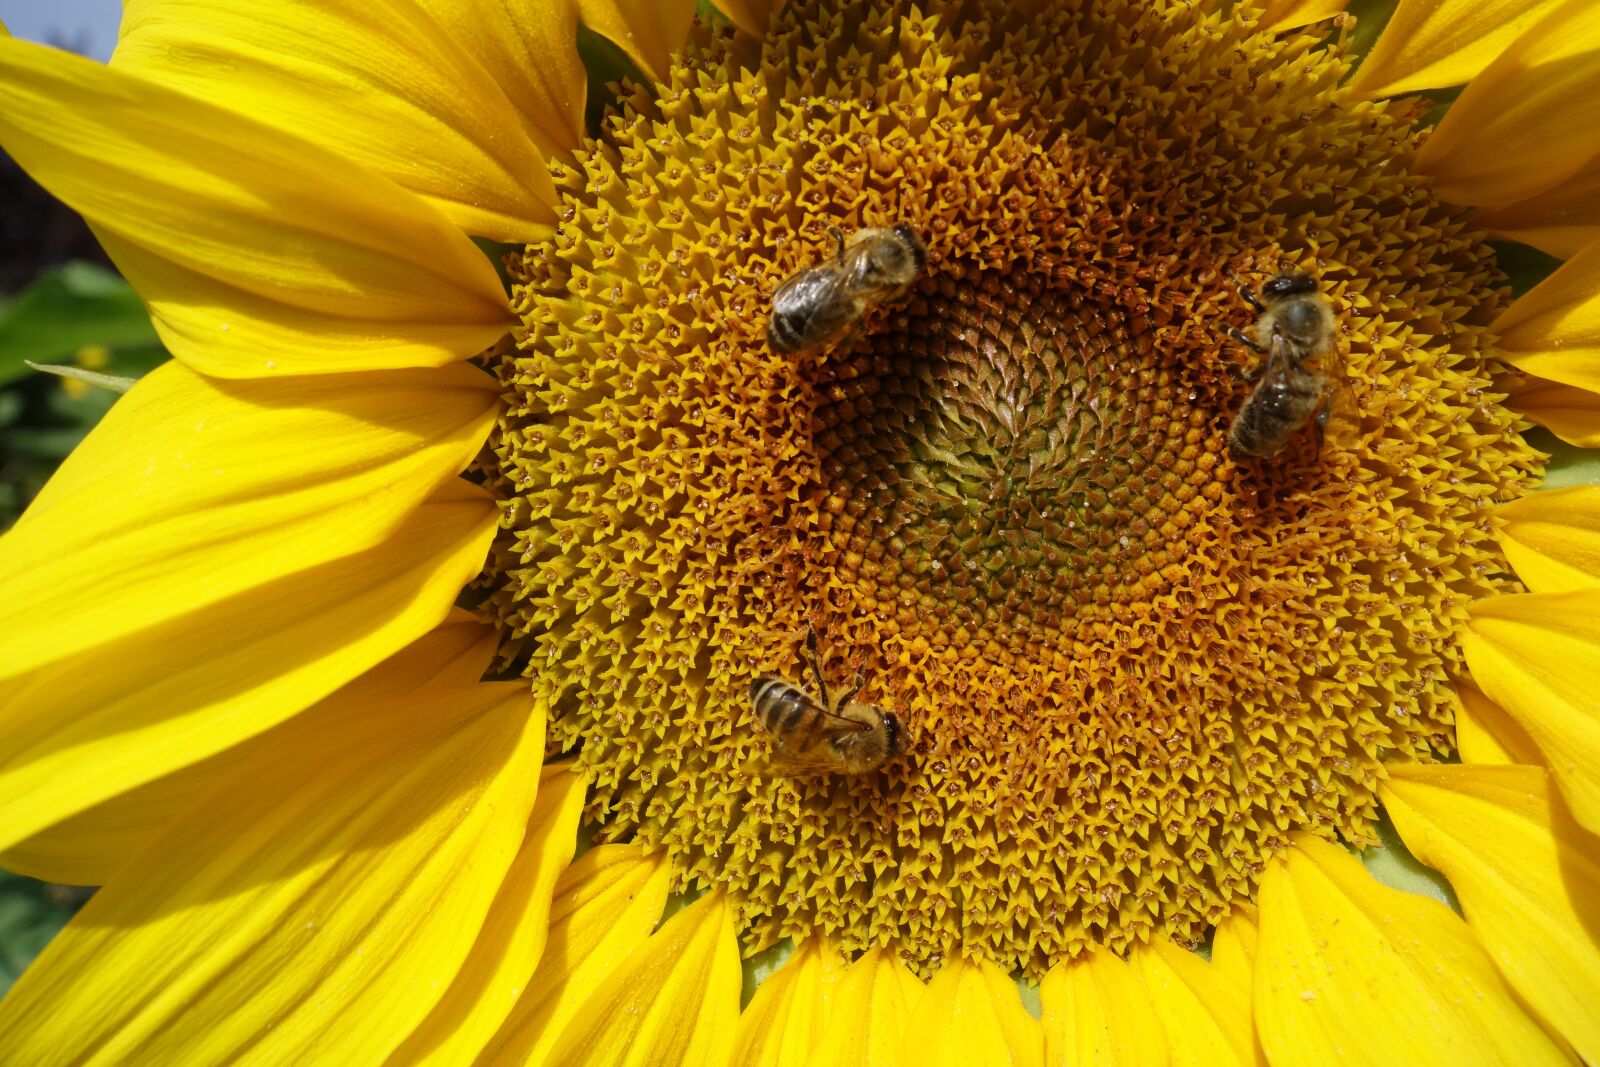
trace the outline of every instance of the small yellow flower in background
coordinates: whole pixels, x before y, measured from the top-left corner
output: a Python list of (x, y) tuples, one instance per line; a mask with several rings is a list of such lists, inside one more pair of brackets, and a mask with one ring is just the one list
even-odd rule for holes
[[(1521, 438), (1530, 418), (1578, 446), (1600, 440), (1600, 152), (1584, 109), (1600, 90), (1600, 34), (1585, 4), (1405, 1), (1359, 67), (1339, 4), (1050, 3), (730, 2), (722, 28), (693, 22), (692, 5), (606, 0), (569, 3), (130, 0), (111, 65), (0, 39), (0, 146), (93, 224), (176, 358), (123, 397), (0, 545), (0, 867), (101, 889), (0, 1004), (0, 1061), (23, 1063), (1537, 1063), (1600, 1059), (1600, 488), (1536, 490), (1545, 458)], [(1242, 397), (1225, 328), (1250, 324), (1236, 285), (1256, 283), (1285, 257), (1316, 273), (1335, 308), (1360, 420), (1354, 441), (1320, 448), (1308, 432), (1276, 461), (1234, 461), (1225, 434)], [(911, 747), (881, 773), (850, 780), (747, 777), (761, 746), (744, 693), (756, 673), (799, 674), (804, 629), (818, 630), (826, 674), (903, 718)], [(927, 239), (929, 268), (909, 293), (832, 352), (778, 357), (764, 343), (771, 288), (830, 249), (830, 232), (905, 221)], [(1378, 845), (1380, 808), (1413, 854), (1447, 878), (1460, 910), (1378, 882), (1346, 847)], [(589, 140), (578, 23), (618, 46), (643, 74)], [(1566, 260), (1513, 303), (1484, 231)], [(1416, 91), (1467, 86), (1431, 131)], [(507, 244), (511, 294), (471, 237)], [(764, 979), (743, 997), (741, 957)]]

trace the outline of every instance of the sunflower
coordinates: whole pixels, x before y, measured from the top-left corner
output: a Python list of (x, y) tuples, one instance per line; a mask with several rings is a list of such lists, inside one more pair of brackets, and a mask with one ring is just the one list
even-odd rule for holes
[[(731, 0), (702, 20), (684, 3), (130, 0), (110, 66), (0, 39), (0, 145), (93, 225), (177, 357), (126, 394), (0, 544), (0, 866), (101, 890), (0, 1003), (0, 1060), (10, 1063), (1239, 1063), (1600, 1061), (1600, 676), (1600, 489), (1550, 487), (1529, 431), (1600, 445), (1600, 156), (1591, 132), (1600, 40), (1587, 3), (1403, 0), (1363, 58), (1374, 20), (1325, 3)], [(1312, 275), (1333, 306), (1351, 432), (1324, 442), (1308, 430), (1270, 460), (1231, 456), (1228, 425), (1248, 394), (1228, 332), (1252, 323), (1244, 298), (1284, 263)], [(856, 778), (766, 775), (746, 690), (761, 673), (803, 680), (810, 631), (821, 676), (905, 723), (906, 752)], [(834, 232), (905, 224), (928, 245), (923, 273), (831, 349), (779, 355), (764, 340), (773, 287), (831, 254)], [(1554, 256), (1550, 276), (1513, 301), (1492, 236)], [(595, 122), (578, 40), (627, 76)], [(1417, 93), (1466, 85), (1442, 113)], [(1395, 855), (1428, 865), (1396, 888)]]

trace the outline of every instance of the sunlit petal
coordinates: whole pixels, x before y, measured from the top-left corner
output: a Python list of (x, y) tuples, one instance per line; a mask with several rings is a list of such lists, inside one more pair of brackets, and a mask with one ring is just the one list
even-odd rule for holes
[[(174, 363), (159, 367), (127, 394), (65, 462), (13, 530), (0, 539), (0, 627), (7, 636), (0, 678), (11, 678), (183, 619), (293, 575), (382, 546), (401, 531), (416, 507), (463, 469), (480, 447), (497, 407), (492, 380), (472, 366), (288, 380), (226, 382), (208, 379)], [(187, 651), (204, 655), (209, 633), (198, 631)]]
[(580, 19), (585, 25), (613, 41), (638, 64), (641, 71), (659, 83), (666, 80), (671, 56), (682, 49), (697, 8), (694, 0), (576, 0)]
[(547, 155), (576, 147), (583, 139), (587, 76), (577, 48), (577, 10), (572, 0), (531, 4), (508, 0), (426, 0), (430, 11), (487, 71), (495, 84), (503, 88), (516, 109), (517, 119), (529, 140)]
[(1581, 448), (1600, 448), (1600, 394), (1583, 388), (1531, 377), (1510, 390), (1508, 405), (1549, 430), (1565, 442)]
[(1400, 0), (1379, 38), (1352, 78), (1352, 87), (1367, 98), (1430, 89), (1444, 88), (1466, 83), (1496, 59), (1518, 36), (1559, 5), (1562, 0)]
[(373, 548), (278, 578), (249, 592), (49, 664), (0, 688), (0, 848), (28, 838), (42, 828), (237, 744), (282, 722), (421, 635), (444, 618), (461, 587), (480, 569), (498, 517), (491, 497), (458, 481), (412, 512), (399, 532)]
[(549, 1063), (623, 1067), (717, 1067), (730, 1061), (739, 1010), (741, 971), (731, 917), (722, 894), (713, 892), (666, 920), (661, 929), (622, 960), (613, 975), (581, 1004), (551, 1020), (557, 1031), (549, 1053)]
[(1335, 845), (1302, 835), (1266, 871), (1259, 891), (1260, 937), (1254, 993), (1255, 1020), (1262, 1045), (1273, 1063), (1407, 1064), (1452, 1067), (1479, 1064), (1562, 1064), (1569, 1061), (1516, 1001), (1485, 952), (1459, 917), (1437, 901), (1386, 887), (1371, 877), (1359, 860)]
[(147, 302), (160, 337), (176, 357), (207, 373), (228, 377), (443, 365), (486, 348), (509, 328), (511, 319), (503, 288), (491, 264), (450, 221), (420, 198), (340, 155), (221, 106), (74, 55), (21, 41), (0, 39), (0, 143), (37, 181), (91, 221), (112, 259)]
[(522, 133), (519, 113), (487, 69), (417, 0), (297, 0), (241, 5), (224, 0), (126, 0), (113, 67), (151, 78), (311, 141), (371, 169), (428, 200), (465, 231), (498, 240), (528, 242), (546, 237), (555, 219), (555, 192), (539, 148)]
[(1471, 81), (1421, 147), (1415, 160), (1418, 171), (1432, 177), (1440, 197), (1455, 203), (1473, 205), (1503, 205), (1528, 198), (1559, 185), (1599, 154), (1592, 106), (1600, 91), (1600, 19), (1595, 19), (1592, 0), (1569, 0), (1555, 5)]
[(1248, 989), (1252, 987), (1259, 935), (1257, 911), (1253, 903), (1245, 903), (1238, 906), (1233, 913), (1216, 927), (1213, 937), (1211, 959), (1212, 965), (1232, 978), (1241, 988)]
[(515, 1065), (550, 1062), (549, 1051), (564, 1024), (584, 1001), (603, 987), (624, 960), (646, 942), (660, 917), (667, 898), (670, 870), (662, 853), (650, 854), (632, 845), (606, 845), (593, 848), (575, 861), (558, 879), (550, 908), (548, 936), (537, 969), (477, 1063)]
[(1498, 509), (1500, 541), (1519, 579), (1533, 592), (1564, 592), (1600, 586), (1600, 486), (1581, 486), (1526, 495)]
[(1502, 596), (1474, 604), (1469, 610), (1469, 626), (1460, 639), (1475, 683), (1531, 737), (1556, 779), (1574, 815), (1591, 830), (1600, 829), (1600, 591), (1572, 593)]
[[(231, 779), (249, 775), (255, 753), (299, 746), (311, 750), (319, 744), (323, 716), (339, 712), (326, 701), (255, 737), (103, 801), (40, 832), (8, 849), (0, 860), (6, 868), (51, 882), (75, 885), (103, 885), (181, 815)], [(464, 611), (453, 611), (447, 620), (342, 689), (340, 699), (378, 703), (392, 694), (408, 693), (431, 684), (462, 686), (480, 679), (488, 668), (498, 640), (498, 634)]]
[(1040, 987), (1046, 1060), (1050, 1067), (1085, 1067), (1113, 1063), (1127, 1067), (1166, 1067), (1168, 1057), (1165, 1037), (1141, 981), (1132, 967), (1109, 950), (1092, 951), (1076, 962), (1058, 964), (1045, 976)]
[(1600, 240), (1600, 157), (1596, 157), (1574, 174), (1559, 184), (1525, 200), (1476, 211), (1471, 216), (1472, 223), (1485, 229), (1495, 236), (1524, 243), (1562, 259), (1570, 258), (1587, 246)]
[(485, 1046), (509, 1014), (536, 967), (547, 940), (551, 897), (558, 877), (572, 857), (586, 780), (568, 763), (546, 765), (541, 773), (537, 798), (521, 848), (468, 955), (445, 996), (389, 1060), (390, 1064), (469, 1064)]
[(790, 1063), (817, 1063), (813, 1053), (829, 1016), (829, 1010), (846, 969), (838, 950), (824, 944), (821, 938), (808, 938), (775, 973), (763, 980), (740, 1018), (732, 1063), (745, 1067), (782, 1067)]
[(0, 1003), (0, 1062), (23, 1064), (142, 1064), (368, 1062), (382, 1058), (438, 1001), (467, 954), (521, 842), (538, 779), (545, 724), (524, 685), (473, 682), (360, 701), (344, 691), (330, 699), (317, 746), (287, 745), (256, 752), (250, 775), (233, 778), (185, 815), (93, 898)]
[(1163, 1028), (1170, 1063), (1177, 1067), (1220, 1067), (1224, 1065), (1257, 1065), (1263, 1063), (1251, 1022), (1251, 1002), (1248, 990), (1235, 982), (1232, 976), (1168, 940), (1162, 939), (1131, 953), (1130, 960), (1140, 973), (1151, 1004)]
[(1517, 766), (1484, 767), (1395, 764), (1379, 795), (1406, 845), (1418, 859), (1445, 874), (1459, 899), (1465, 917), (1516, 992), (1589, 1063), (1600, 1062), (1600, 944), (1600, 840), (1580, 827), (1565, 809), (1542, 768)]
[[(1505, 358), (1524, 372), (1600, 394), (1600, 241), (1587, 247), (1514, 303), (1494, 323), (1493, 330), (1500, 335), (1500, 348)], [(1519, 394), (1516, 402), (1522, 407), (1525, 398)]]
[(824, 1067), (894, 1067), (902, 1063), (902, 1040), (910, 1017), (924, 994), (925, 986), (885, 948), (873, 948), (851, 965), (838, 985), (814, 1061)]
[(1017, 985), (998, 967), (990, 961), (950, 960), (937, 972), (913, 1008), (904, 1034), (900, 1063), (938, 1067), (1043, 1067), (1044, 1035), (1040, 1025), (1023, 1007)]
[(1269, 31), (1279, 32), (1312, 24), (1334, 16), (1345, 10), (1348, 0), (1266, 0), (1260, 20)]
[(1537, 745), (1514, 719), (1469, 682), (1457, 681), (1454, 687), (1462, 704), (1456, 720), (1457, 747), (1463, 761), (1467, 763), (1513, 763), (1535, 765), (1543, 762)]

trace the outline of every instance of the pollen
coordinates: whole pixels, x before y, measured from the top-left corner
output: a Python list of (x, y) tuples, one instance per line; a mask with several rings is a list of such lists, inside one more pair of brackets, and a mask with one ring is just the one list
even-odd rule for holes
[[(489, 359), (508, 404), (479, 467), (504, 508), (480, 607), (502, 629), (502, 661), (550, 702), (552, 751), (575, 751), (594, 781), (587, 812), (602, 840), (633, 839), (666, 849), (680, 887), (725, 887), (747, 952), (819, 932), (852, 951), (885, 944), (923, 972), (956, 953), (1036, 976), (1070, 955), (1168, 937), (1192, 943), (1253, 891), (1265, 861), (1299, 829), (1356, 844), (1374, 843), (1375, 790), (1387, 764), (1448, 755), (1466, 604), (1512, 587), (1488, 515), (1540, 471), (1490, 380), (1498, 367), (1485, 328), (1509, 297), (1486, 246), (1409, 171), (1416, 107), (1359, 101), (1339, 86), (1351, 63), (1342, 33), (1267, 35), (1250, 8), (1125, 0), (1055, 4), (1031, 17), (1006, 0), (922, 4), (789, 2), (761, 43), (704, 26), (664, 86), (626, 86), (601, 135), (552, 169), (565, 211), (554, 242), (513, 255), (517, 341)], [(1232, 460), (1225, 434), (1247, 391), (1227, 329), (1253, 322), (1236, 285), (1258, 286), (1284, 258), (1315, 275), (1333, 304), (1358, 433), (1337, 445), (1307, 429), (1273, 460)], [(746, 694), (761, 673), (813, 686), (803, 655), (813, 627), (827, 684), (898, 715), (908, 751), (869, 775), (788, 778), (752, 771), (767, 751)], [(834, 347), (781, 356), (764, 339), (773, 289), (834, 252), (830, 233), (903, 222), (927, 241), (928, 266), (903, 297), (876, 307)]]

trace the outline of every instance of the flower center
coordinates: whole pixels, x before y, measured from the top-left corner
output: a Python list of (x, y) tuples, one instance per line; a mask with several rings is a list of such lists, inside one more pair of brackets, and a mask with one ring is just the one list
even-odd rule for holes
[(1217, 457), (1200, 444), (1214, 420), (1180, 366), (1157, 357), (1147, 317), (1047, 286), (1041, 279), (1016, 272), (987, 272), (950, 263), (885, 323), (866, 348), (830, 358), (815, 391), (813, 423), (820, 478), (798, 514), (819, 516), (820, 563), (851, 601), (885, 604), (897, 618), (937, 644), (956, 648), (983, 634), (1005, 655), (1034, 655), (1055, 647), (1082, 622), (1160, 586), (1159, 571), (1182, 556), (1189, 502), (1198, 495)]
[[(1405, 175), (1409, 117), (1343, 97), (1341, 47), (1261, 35), (1247, 15), (1136, 0), (1054, 5), (1031, 20), (1007, 0), (974, 0), (933, 17), (891, 1), (793, 2), (759, 47), (708, 32), (663, 88), (632, 90), (598, 142), (552, 171), (568, 208), (556, 240), (514, 263), (519, 345), (492, 358), (509, 409), (481, 465), (505, 502), (505, 524), (483, 582), (508, 665), (550, 701), (552, 746), (576, 750), (595, 780), (588, 813), (605, 839), (630, 837), (668, 849), (680, 883), (726, 887), (748, 950), (821, 930), (849, 949), (888, 943), (921, 969), (959, 951), (1037, 974), (1073, 952), (1164, 936), (1195, 940), (1251, 892), (1265, 859), (1298, 828), (1367, 843), (1384, 761), (1427, 759), (1448, 750), (1464, 605), (1508, 586), (1485, 508), (1513, 494), (1538, 466), (1490, 386), (1481, 332), (1502, 303), (1489, 254)], [(1357, 440), (1323, 449), (1308, 431), (1272, 460), (1230, 459), (1226, 430), (1248, 391), (1228, 367), (1245, 356), (1224, 330), (1252, 322), (1229, 273), (1258, 284), (1283, 255), (1314, 271), (1334, 307), (1360, 415)], [(869, 312), (854, 335), (824, 351), (782, 356), (764, 343), (773, 288), (834, 252), (829, 232), (904, 222), (927, 240), (928, 266), (902, 298)], [(749, 775), (771, 752), (747, 696), (752, 678), (773, 673), (814, 689), (803, 649), (814, 627), (827, 686), (896, 713), (908, 750), (867, 775)]]

